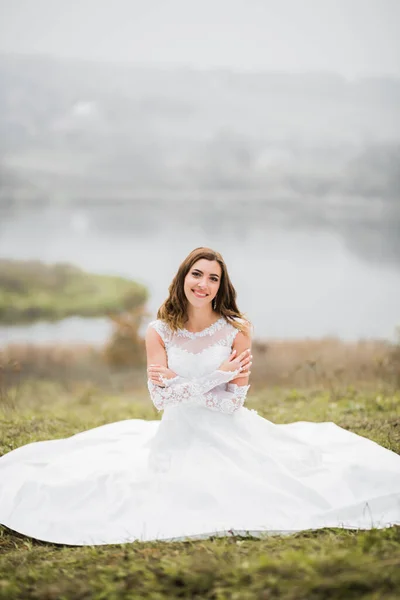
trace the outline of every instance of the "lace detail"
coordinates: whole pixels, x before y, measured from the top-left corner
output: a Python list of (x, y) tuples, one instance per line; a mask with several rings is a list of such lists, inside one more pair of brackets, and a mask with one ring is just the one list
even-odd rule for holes
[(228, 383), (227, 390), (216, 390), (209, 392), (204, 395), (205, 401), (205, 406), (209, 409), (227, 414), (232, 414), (244, 405), (248, 390), (251, 385), (241, 386), (236, 384)]
[(151, 321), (148, 326), (154, 328), (160, 336), (164, 344), (166, 349), (170, 345), (172, 338), (172, 333), (169, 327), (166, 322), (165, 322), (160, 319), (156, 319), (158, 320)]
[(185, 404), (194, 404), (194, 398), (189, 387), (188, 388), (177, 391), (170, 387), (161, 387), (156, 385), (148, 379), (148, 389), (153, 403), (158, 411), (164, 410), (165, 407), (170, 405)]
[(195, 356), (199, 357), (206, 352), (217, 347), (226, 347), (231, 349), (234, 340), (239, 330), (235, 328), (234, 329), (228, 336), (228, 337), (217, 341), (211, 346), (209, 346), (198, 352), (193, 352), (183, 347), (174, 346), (174, 351), (179, 351), (191, 356)]
[(250, 384), (242, 386), (236, 385), (238, 384), (228, 383), (227, 388), (228, 392), (232, 393), (234, 395), (231, 399), (235, 407), (235, 411), (243, 406), (247, 396), (247, 393), (250, 387)]
[(198, 338), (203, 338), (206, 336), (212, 337), (215, 333), (225, 327), (230, 330), (230, 334), (220, 340), (214, 341), (214, 345), (232, 345), (234, 339), (239, 331), (240, 330), (228, 323), (224, 317), (221, 317), (220, 319), (210, 326), (200, 332), (193, 333), (188, 331), (185, 329), (178, 329), (175, 333), (170, 329), (167, 323), (159, 319), (150, 322), (148, 326), (154, 328), (160, 336), (166, 349), (169, 347), (173, 340), (178, 341), (177, 338), (186, 338), (191, 340), (195, 340)]
[(216, 387), (233, 379), (239, 374), (240, 370), (238, 369), (234, 371), (223, 371), (217, 370), (202, 377), (189, 379), (179, 376), (177, 376), (171, 379), (167, 379), (161, 376), (161, 379), (165, 387), (158, 386), (148, 379), (148, 387), (152, 401), (157, 410), (162, 410), (167, 406), (182, 404), (199, 404), (199, 399), (204, 394)]
[(229, 383), (239, 375), (240, 370), (227, 372), (219, 369), (223, 361), (229, 358), (234, 340), (239, 330), (222, 317), (202, 331), (194, 333), (183, 329), (173, 332), (165, 322), (161, 320), (152, 321), (149, 325), (157, 331), (163, 341), (166, 350), (168, 367), (177, 374), (174, 378), (168, 379), (162, 377), (163, 386), (155, 384), (148, 380), (148, 387), (153, 404), (160, 411), (170, 406), (190, 404), (205, 407), (226, 414), (231, 414), (243, 406), (250, 385), (242, 386)]
[(220, 317), (217, 321), (208, 327), (199, 332), (190, 332), (184, 328), (178, 330), (176, 335), (180, 336), (187, 337), (194, 339), (198, 337), (203, 337), (207, 335), (211, 335), (223, 327), (227, 322), (224, 317)]

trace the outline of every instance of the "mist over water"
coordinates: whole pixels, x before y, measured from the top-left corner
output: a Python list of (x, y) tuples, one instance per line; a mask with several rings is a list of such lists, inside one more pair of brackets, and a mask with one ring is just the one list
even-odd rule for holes
[[(55, 208), (39, 211), (27, 210), (8, 220), (0, 233), (0, 256), (21, 259), (38, 259), (48, 262), (70, 262), (92, 272), (122, 275), (144, 283), (150, 291), (148, 309), (153, 318), (168, 292), (168, 287), (181, 261), (194, 248), (203, 245), (212, 247), (222, 253), (238, 295), (238, 306), (254, 323), (254, 333), (257, 338), (296, 338), (335, 335), (348, 340), (371, 337), (393, 339), (396, 326), (400, 324), (400, 272), (395, 264), (369, 261), (351, 252), (339, 232), (326, 229), (290, 227), (267, 222), (265, 216), (254, 220), (255, 208), (251, 211), (246, 203), (233, 206), (229, 216), (204, 205), (193, 217), (182, 218), (182, 212), (162, 209), (158, 211), (142, 209), (142, 222), (138, 222), (134, 207), (97, 207), (86, 211)], [(111, 325), (104, 319), (85, 320), (74, 318), (53, 325), (38, 323), (30, 327), (0, 328), (0, 338), (3, 343), (13, 341), (65, 341), (102, 343), (110, 333)]]

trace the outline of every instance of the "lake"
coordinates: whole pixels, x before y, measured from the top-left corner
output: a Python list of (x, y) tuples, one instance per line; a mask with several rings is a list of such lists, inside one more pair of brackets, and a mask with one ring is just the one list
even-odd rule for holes
[[(144, 283), (150, 291), (148, 309), (153, 316), (167, 295), (169, 285), (180, 263), (191, 250), (199, 246), (209, 246), (221, 252), (227, 264), (231, 279), (237, 291), (239, 308), (253, 321), (255, 338), (297, 338), (333, 335), (349, 340), (361, 338), (395, 338), (395, 326), (400, 325), (400, 278), (398, 265), (392, 261), (372, 260), (370, 255), (355, 251), (341, 228), (321, 218), (323, 213), (315, 213), (313, 218), (295, 220), (277, 205), (247, 202), (200, 204), (159, 203), (155, 204), (84, 206), (73, 208), (26, 209), (4, 219), (0, 231), (0, 257), (21, 259), (38, 259), (48, 262), (70, 262), (92, 272), (122, 275)], [(0, 342), (23, 341), (39, 343), (49, 341), (66, 341), (102, 343), (110, 333), (110, 324), (104, 319), (85, 320), (73, 318), (57, 324), (38, 323), (32, 326), (0, 328)]]

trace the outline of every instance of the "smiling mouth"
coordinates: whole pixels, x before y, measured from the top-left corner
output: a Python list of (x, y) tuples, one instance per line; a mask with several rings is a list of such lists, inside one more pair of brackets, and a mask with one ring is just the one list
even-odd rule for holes
[(192, 291), (196, 297), (203, 298), (208, 296), (208, 294), (206, 294), (199, 292), (196, 290), (192, 290)]

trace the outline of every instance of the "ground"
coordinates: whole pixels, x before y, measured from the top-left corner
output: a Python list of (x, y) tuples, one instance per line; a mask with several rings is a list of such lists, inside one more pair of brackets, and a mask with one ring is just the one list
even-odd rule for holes
[[(394, 599), (400, 597), (400, 527), (359, 532), (336, 529), (326, 529), (264, 539), (230, 537), (188, 542), (136, 543), (97, 547), (68, 547), (39, 542), (0, 527), (0, 598), (6, 600), (20, 599), (99, 599), (152, 598), (267, 599), (278, 598), (294, 600), (335, 599)], [(10, 391), (3, 396), (0, 417), (0, 455), (29, 442), (62, 437), (105, 423), (130, 418), (158, 419), (160, 415), (151, 404), (146, 389), (112, 395), (90, 384), (78, 384), (67, 389), (57, 383), (43, 381), (34, 383), (25, 382), (16, 392)], [(273, 422), (280, 423), (302, 420), (330, 421), (375, 441), (400, 454), (399, 393), (382, 385), (364, 389), (349, 387), (343, 390), (266, 388), (251, 392), (246, 405)]]

